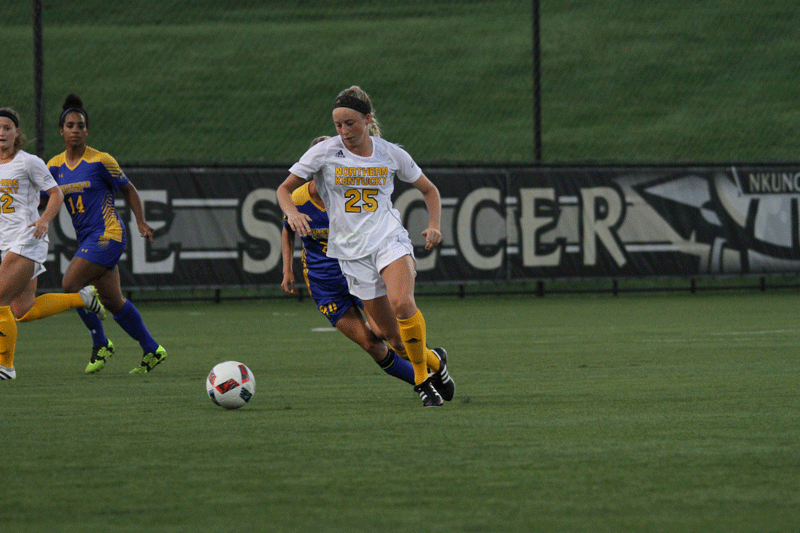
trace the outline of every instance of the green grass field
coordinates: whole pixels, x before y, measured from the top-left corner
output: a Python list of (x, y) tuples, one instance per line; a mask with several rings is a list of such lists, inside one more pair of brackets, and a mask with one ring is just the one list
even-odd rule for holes
[[(98, 375), (83, 375), (89, 339), (73, 312), (20, 326), (16, 365), (19, 378), (2, 384), (4, 479), (0, 493), (0, 530), (5, 532), (168, 531), (218, 530), (296, 532), (705, 531), (796, 531), (800, 520), (800, 433), (797, 296), (796, 290), (602, 296), (419, 297), (432, 344), (446, 346), (458, 388), (454, 401), (439, 409), (423, 409), (409, 386), (383, 374), (356, 346), (336, 332), (314, 330), (329, 325), (308, 300), (138, 305), (153, 334), (169, 351), (169, 359), (148, 376), (129, 376), (141, 353), (112, 321), (105, 325), (118, 353)], [(239, 411), (223, 411), (207, 399), (203, 380), (214, 363), (231, 358), (248, 363), (258, 381), (252, 402)]]

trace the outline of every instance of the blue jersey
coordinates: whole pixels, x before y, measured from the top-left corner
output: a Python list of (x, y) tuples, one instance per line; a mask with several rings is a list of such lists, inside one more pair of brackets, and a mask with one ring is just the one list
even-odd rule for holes
[(99, 243), (111, 241), (124, 242), (124, 226), (115, 209), (115, 193), (129, 182), (116, 161), (108, 154), (86, 146), (85, 154), (74, 168), (70, 168), (66, 161), (66, 153), (62, 153), (52, 158), (48, 163), (49, 170), (64, 193), (64, 203), (71, 217), (79, 244), (91, 236)]
[[(312, 219), (309, 223), (310, 231), (308, 235), (301, 238), (303, 248), (302, 259), (304, 277), (310, 293), (317, 304), (320, 311), (327, 316), (331, 324), (335, 325), (338, 320), (350, 307), (357, 306), (363, 309), (363, 305), (357, 297), (350, 295), (346, 279), (341, 271), (338, 260), (327, 256), (327, 249), (329, 222), (327, 212), (323, 206), (314, 203), (308, 190), (309, 182), (296, 189), (292, 195), (292, 199), (299, 212), (307, 215)], [(284, 227), (291, 230), (288, 223), (284, 220)]]
[[(329, 229), (329, 220), (325, 208), (314, 203), (310, 195), (307, 183), (294, 191), (292, 199), (299, 212), (307, 215), (312, 219), (309, 223), (310, 231), (308, 235), (301, 238), (303, 249), (303, 254), (302, 258), (304, 271), (312, 271), (315, 278), (328, 281), (336, 279), (342, 275), (337, 259), (327, 257), (327, 245)], [(284, 221), (285, 227), (289, 228), (288, 223)]]

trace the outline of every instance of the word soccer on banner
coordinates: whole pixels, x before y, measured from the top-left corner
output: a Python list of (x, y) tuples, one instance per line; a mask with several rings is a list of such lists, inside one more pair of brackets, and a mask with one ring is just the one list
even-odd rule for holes
[[(425, 173), (438, 186), (442, 197), (442, 247), (425, 252), (421, 233), (427, 222), (425, 206), (419, 191), (397, 180), (393, 201), (416, 246), (419, 284), (549, 280), (746, 275), (787, 275), (800, 273), (800, 165), (727, 166), (426, 168)], [(128, 249), (119, 266), (124, 288), (175, 288), (278, 287), (282, 279), (280, 247), (283, 218), (274, 193), (288, 172), (281, 168), (134, 168), (125, 170), (140, 192), (148, 222), (157, 233), (153, 244), (139, 238), (131, 214), (120, 198), (116, 203), (129, 230)], [(60, 286), (60, 279), (77, 245), (68, 214), (63, 210), (52, 225), (48, 271), (39, 278), (43, 288)]]

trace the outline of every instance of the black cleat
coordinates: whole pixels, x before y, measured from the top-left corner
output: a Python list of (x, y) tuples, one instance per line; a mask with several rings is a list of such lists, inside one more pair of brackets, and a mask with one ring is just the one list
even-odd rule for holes
[(455, 383), (449, 374), (447, 368), (447, 354), (444, 348), (439, 347), (432, 350), (440, 360), (440, 369), (432, 374), (429, 379), (437, 391), (445, 401), (450, 401), (453, 399), (455, 391)]
[(420, 384), (415, 386), (414, 389), (419, 395), (423, 402), (423, 407), (431, 407), (433, 406), (438, 407), (442, 406), (444, 402), (441, 396), (432, 384), (432, 379), (430, 377)]

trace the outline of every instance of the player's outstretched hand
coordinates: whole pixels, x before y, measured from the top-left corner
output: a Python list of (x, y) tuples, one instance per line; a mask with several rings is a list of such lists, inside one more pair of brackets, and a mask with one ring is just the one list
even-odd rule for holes
[(294, 275), (288, 275), (284, 274), (283, 280), (281, 284), (281, 288), (288, 294), (296, 294), (297, 292), (295, 285)]
[(147, 239), (152, 243), (154, 239), (154, 232), (153, 228), (148, 225), (147, 223), (142, 221), (143, 222), (137, 222), (138, 229), (141, 236)]
[(441, 243), (442, 239), (442, 235), (440, 231), (433, 228), (429, 228), (421, 232), (426, 239), (425, 249), (430, 250)]
[(286, 215), (287, 222), (293, 231), (302, 237), (308, 236), (310, 229), (309, 223), (311, 220), (311, 216), (298, 212), (296, 213), (291, 213)]
[(47, 235), (49, 227), (49, 223), (41, 218), (38, 219), (27, 227), (34, 227), (34, 236), (36, 239), (40, 239)]

